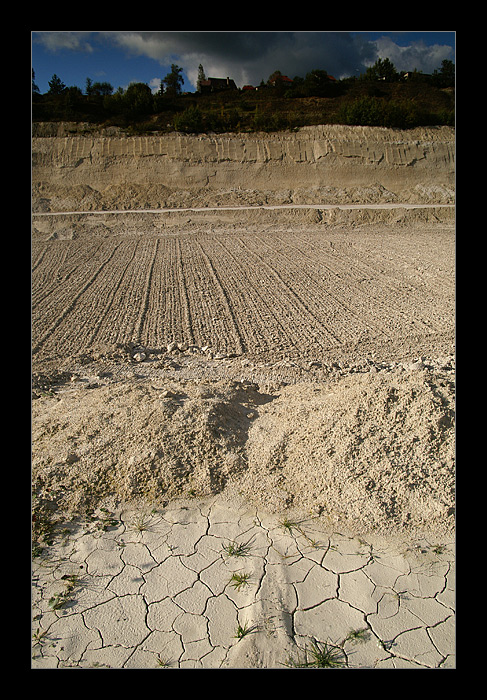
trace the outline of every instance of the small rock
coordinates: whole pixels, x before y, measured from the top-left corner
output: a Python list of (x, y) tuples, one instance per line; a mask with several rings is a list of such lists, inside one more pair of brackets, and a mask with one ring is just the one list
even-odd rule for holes
[(137, 362), (143, 362), (146, 358), (147, 357), (146, 353), (142, 352), (136, 352), (133, 356), (134, 361)]
[(422, 359), (419, 359), (409, 364), (409, 369), (415, 371), (413, 370), (418, 370), (423, 369), (424, 365)]
[(167, 346), (167, 352), (170, 353), (174, 352), (177, 348), (178, 350), (178, 343), (177, 345), (176, 341), (171, 341)]
[(173, 391), (169, 390), (163, 390), (161, 394), (158, 396), (161, 398), (172, 398), (176, 396), (176, 395)]

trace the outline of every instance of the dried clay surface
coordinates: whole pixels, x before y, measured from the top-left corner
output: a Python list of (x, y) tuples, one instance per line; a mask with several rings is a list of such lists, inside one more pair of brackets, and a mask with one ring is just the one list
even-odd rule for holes
[(375, 537), (366, 539), (325, 532), (313, 518), (299, 521), (261, 515), (247, 506), (211, 501), (174, 501), (163, 510), (125, 509), (118, 512), (96, 511), (89, 522), (73, 522), (55, 533), (52, 546), (35, 560), (33, 598), (34, 624), (33, 668), (141, 669), (170, 668), (187, 669), (281, 669), (325, 667), (379, 669), (455, 668), (454, 621), (454, 552), (451, 540), (418, 539), (392, 542)]

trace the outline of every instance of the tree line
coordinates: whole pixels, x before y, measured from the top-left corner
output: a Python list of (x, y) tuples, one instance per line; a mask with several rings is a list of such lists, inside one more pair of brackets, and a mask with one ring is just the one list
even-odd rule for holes
[[(79, 120), (111, 122), (124, 126), (135, 124), (154, 115), (168, 113), (167, 128), (185, 131), (224, 130), (239, 128), (245, 122), (245, 128), (276, 130), (292, 126), (276, 111), (272, 114), (256, 107), (252, 119), (246, 118), (233, 99), (233, 106), (225, 111), (224, 105), (231, 100), (227, 92), (218, 95), (221, 104), (220, 113), (207, 109), (201, 87), (206, 79), (203, 66), (199, 67), (196, 93), (183, 93), (183, 69), (172, 63), (170, 72), (160, 82), (159, 88), (154, 94), (146, 83), (131, 83), (125, 90), (119, 87), (116, 91), (109, 82), (94, 82), (87, 77), (84, 92), (77, 86), (67, 87), (55, 73), (49, 82), (49, 90), (42, 95), (35, 82), (35, 74), (32, 70), (32, 120)], [(418, 71), (398, 72), (390, 60), (381, 58), (361, 76), (336, 80), (323, 69), (315, 69), (307, 73), (305, 77), (296, 76), (291, 80), (275, 70), (265, 83), (263, 79), (254, 95), (261, 105), (267, 97), (286, 99), (316, 97), (339, 98), (350, 93), (353, 87), (368, 85), (390, 85), (396, 83), (413, 82), (428, 87), (439, 89), (455, 86), (455, 67), (451, 61), (443, 60), (441, 68), (429, 76)], [(416, 125), (422, 117), (413, 107), (398, 104), (367, 93), (343, 105), (335, 116), (341, 123), (354, 123), (366, 125), (395, 126), (403, 128)], [(451, 109), (448, 116), (438, 118), (450, 124), (453, 118)], [(185, 104), (181, 96), (193, 99), (190, 105)], [(243, 90), (236, 90), (238, 96), (245, 93), (248, 104), (249, 95)]]

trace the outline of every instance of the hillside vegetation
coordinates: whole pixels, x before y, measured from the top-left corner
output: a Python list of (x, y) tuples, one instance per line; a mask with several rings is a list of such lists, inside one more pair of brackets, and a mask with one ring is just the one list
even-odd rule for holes
[(153, 94), (148, 86), (142, 83), (131, 84), (124, 93), (121, 89), (114, 94), (105, 94), (100, 90), (85, 95), (77, 88), (65, 88), (42, 95), (34, 92), (32, 103), (32, 121), (80, 121), (109, 126), (119, 126), (135, 133), (155, 131), (165, 132), (178, 131), (187, 133), (277, 131), (321, 124), (337, 124), (408, 129), (420, 126), (444, 125), (453, 126), (455, 121), (455, 101), (454, 86), (419, 78), (389, 82), (375, 79), (347, 79), (340, 81), (330, 81), (315, 91), (306, 87), (306, 82), (295, 79), (292, 87), (264, 85), (252, 90), (228, 90), (205, 94), (200, 93), (172, 94), (166, 91)]

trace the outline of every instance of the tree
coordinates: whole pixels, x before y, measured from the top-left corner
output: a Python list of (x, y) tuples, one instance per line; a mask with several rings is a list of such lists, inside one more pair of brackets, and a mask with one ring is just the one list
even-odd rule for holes
[(309, 96), (329, 96), (332, 83), (326, 71), (318, 69), (314, 69), (306, 75), (303, 86), (305, 91), (305, 94)]
[(175, 64), (171, 64), (171, 72), (166, 75), (162, 82), (166, 85), (166, 95), (173, 97), (179, 95), (181, 92), (181, 88), (184, 80), (181, 74), (183, 69), (179, 67)]
[(63, 93), (66, 88), (65, 84), (64, 84), (56, 74), (54, 74), (49, 82), (49, 89), (48, 94), (55, 95), (59, 95)]
[(433, 74), (433, 78), (435, 83), (438, 87), (455, 87), (455, 66), (451, 60), (446, 59), (442, 61), (442, 62), (440, 71), (435, 70)]
[(178, 131), (182, 131), (188, 133), (200, 133), (203, 129), (203, 116), (197, 106), (191, 106), (182, 113), (174, 116), (174, 128)]
[(289, 89), (290, 85), (292, 85), (292, 81), (288, 77), (283, 75), (280, 70), (275, 70), (269, 77), (267, 83), (268, 86), (272, 86), (277, 96), (282, 97), (284, 94), (285, 90)]
[(33, 68), (32, 70), (32, 93), (35, 94), (39, 94), (39, 88), (35, 82), (35, 73)]
[(76, 86), (72, 86), (65, 89), (63, 93), (64, 113), (65, 117), (69, 119), (75, 116), (79, 107), (82, 97), (82, 93), (80, 89)]
[(152, 93), (148, 85), (144, 83), (131, 83), (128, 87), (124, 95), (124, 103), (130, 116), (135, 117), (152, 112), (153, 106), (153, 98)]
[(113, 94), (113, 88), (111, 84), (107, 82), (97, 82), (93, 83), (91, 78), (87, 78), (85, 91), (87, 96), (105, 96)]
[(394, 82), (399, 79), (399, 75), (390, 59), (387, 58), (383, 59), (379, 58), (374, 65), (370, 67), (366, 70), (365, 77), (366, 80), (382, 80), (386, 82)]
[(92, 86), (92, 90), (94, 95), (105, 96), (113, 94), (113, 87), (110, 83), (106, 82), (95, 82)]
[(197, 91), (201, 93), (201, 86), (202, 82), (206, 80), (206, 78), (204, 70), (202, 64), (199, 64), (198, 70), (197, 87)]
[(269, 77), (267, 81), (268, 86), (269, 85), (276, 85), (280, 80), (282, 76), (282, 74), (280, 70), (275, 70)]

